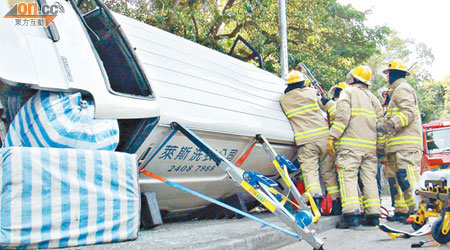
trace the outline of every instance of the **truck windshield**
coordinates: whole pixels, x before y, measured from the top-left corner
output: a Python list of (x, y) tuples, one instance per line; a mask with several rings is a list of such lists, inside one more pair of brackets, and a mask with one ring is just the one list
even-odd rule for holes
[(88, 32), (92, 42), (102, 62), (108, 77), (110, 91), (116, 94), (120, 94), (131, 95), (135, 97), (154, 97), (147, 78), (138, 59), (133, 49), (119, 25), (112, 16), (112, 14), (100, 0), (70, 0), (71, 4), (80, 17)]
[(450, 128), (446, 128), (446, 129), (433, 130), (433, 131), (426, 132), (426, 140), (427, 150), (428, 154), (450, 153)]

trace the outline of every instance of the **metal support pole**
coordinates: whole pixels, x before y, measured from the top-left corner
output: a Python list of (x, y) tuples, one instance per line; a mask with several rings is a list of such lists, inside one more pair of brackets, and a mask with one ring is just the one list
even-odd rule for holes
[(279, 0), (279, 22), (280, 44), (280, 51), (281, 73), (281, 77), (285, 80), (287, 79), (288, 69), (289, 69), (288, 60), (288, 54), (287, 35), (287, 31), (286, 10), (286, 0)]

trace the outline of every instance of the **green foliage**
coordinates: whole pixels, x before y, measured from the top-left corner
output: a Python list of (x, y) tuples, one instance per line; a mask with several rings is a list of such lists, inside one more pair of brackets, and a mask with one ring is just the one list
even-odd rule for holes
[[(247, 1), (233, 0), (156, 0), (152, 1), (142, 0), (106, 0), (106, 4), (113, 10), (196, 42), (224, 53), (228, 53), (236, 36), (239, 34), (253, 45), (262, 55), (265, 69), (279, 75), (280, 69), (280, 45), (278, 31), (278, 1), (268, 0), (251, 0)], [(385, 27), (370, 28), (364, 25), (367, 13), (359, 11), (349, 6), (343, 6), (335, 0), (287, 0), (288, 45), (289, 49), (289, 63), (293, 68), (298, 62), (303, 62), (309, 67), (326, 89), (338, 82), (343, 80), (350, 69), (366, 60), (374, 54), (378, 53), (378, 48), (384, 41), (385, 36), (389, 33), (389, 29)], [(234, 56), (246, 61), (254, 60), (254, 55), (240, 43), (235, 50)]]
[[(361, 12), (349, 6), (343, 6), (334, 1), (289, 1), (289, 3), (296, 5), (288, 9), (288, 16), (295, 17), (288, 20), (289, 42), (290, 40), (289, 48), (292, 55), (293, 59), (290, 63), (295, 63), (302, 61), (314, 68), (313, 72), (324, 85), (326, 89), (333, 84), (344, 80), (348, 72), (357, 65), (362, 63), (374, 54), (378, 54), (378, 46), (383, 44), (385, 37), (390, 30), (386, 27), (367, 28), (364, 23), (367, 13)], [(294, 14), (299, 10), (308, 10)], [(290, 31), (299, 31), (294, 33)]]
[(372, 89), (376, 90), (383, 86), (387, 86), (387, 82), (385, 76), (382, 72), (386, 67), (386, 63), (393, 60), (403, 60), (408, 65), (409, 63), (412, 67), (408, 70), (411, 74), (408, 78), (409, 83), (413, 85), (418, 91), (422, 83), (432, 78), (428, 70), (434, 60), (434, 56), (429, 48), (425, 44), (421, 43), (417, 44), (414, 40), (400, 38), (396, 32), (391, 32), (389, 36), (386, 38), (386, 42), (380, 49), (381, 53), (373, 55), (366, 63), (370, 66), (373, 71), (372, 83)]
[(422, 115), (422, 119), (425, 123), (433, 120), (448, 119), (450, 118), (450, 76), (448, 76), (442, 81), (437, 81), (431, 80), (422, 85), (420, 93), (422, 97), (421, 110)]

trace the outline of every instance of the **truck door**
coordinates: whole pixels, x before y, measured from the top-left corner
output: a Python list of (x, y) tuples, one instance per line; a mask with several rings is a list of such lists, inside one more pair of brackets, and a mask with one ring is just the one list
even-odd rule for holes
[(32, 10), (36, 4), (39, 12), (45, 6), (57, 6), (58, 11), (54, 16), (50, 24), (32, 25), (27, 15), (18, 15), (17, 7), (20, 1), (0, 1), (0, 35), (0, 53), (2, 57), (0, 61), (0, 82), (12, 85), (25, 85), (35, 89), (42, 89), (51, 91), (81, 92), (87, 95), (91, 95), (95, 103), (95, 118), (138, 119), (159, 117), (159, 107), (150, 84), (125, 36), (106, 7), (99, 1), (91, 1), (93, 9), (88, 13), (83, 13), (77, 6), (76, 1), (40, 0), (36, 3), (28, 0)]

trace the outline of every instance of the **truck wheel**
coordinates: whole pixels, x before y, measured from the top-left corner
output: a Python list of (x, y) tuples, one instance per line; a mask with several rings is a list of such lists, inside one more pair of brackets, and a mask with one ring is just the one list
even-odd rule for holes
[(256, 200), (253, 197), (251, 200), (245, 203), (248, 211), (250, 211), (255, 208), (259, 205), (261, 204)]
[(436, 221), (435, 221), (432, 227), (432, 235), (433, 239), (439, 243), (443, 244), (447, 244), (450, 240), (450, 233), (449, 233), (446, 235), (442, 234), (441, 228), (443, 223), (443, 219), (441, 218), (440, 218)]
[[(223, 219), (225, 218), (230, 219), (235, 218), (239, 219), (243, 217), (243, 216), (239, 214), (229, 210), (221, 206), (214, 204), (209, 204), (208, 206), (198, 211), (194, 212), (194, 217), (199, 220), (206, 219)], [(248, 210), (245, 202), (240, 194), (235, 194), (219, 201), (243, 211), (247, 212)]]

